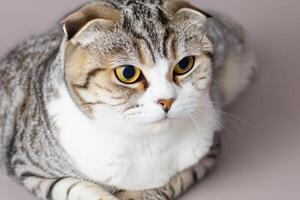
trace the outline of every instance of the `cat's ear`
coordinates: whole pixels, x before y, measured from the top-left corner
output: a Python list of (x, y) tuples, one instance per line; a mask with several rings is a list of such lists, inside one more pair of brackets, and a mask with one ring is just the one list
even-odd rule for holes
[(117, 21), (120, 17), (120, 11), (117, 10), (109, 6), (99, 2), (93, 2), (83, 7), (77, 11), (73, 13), (68, 16), (62, 21), (63, 25), (64, 32), (67, 39), (67, 40), (71, 40), (72, 39), (78, 35), (90, 25), (95, 22), (104, 23), (111, 23)]
[(193, 20), (195, 20), (201, 23), (205, 23), (209, 17), (210, 18), (212, 17), (207, 13), (194, 6), (187, 2), (179, 0), (175, 0), (173, 1), (166, 1), (165, 6), (169, 13), (176, 17), (184, 17)]
[(187, 8), (183, 8), (179, 10), (176, 14), (177, 17), (183, 17), (187, 19), (191, 20), (198, 23), (204, 24), (207, 20), (208, 19), (206, 15), (201, 12), (198, 11), (193, 9)]

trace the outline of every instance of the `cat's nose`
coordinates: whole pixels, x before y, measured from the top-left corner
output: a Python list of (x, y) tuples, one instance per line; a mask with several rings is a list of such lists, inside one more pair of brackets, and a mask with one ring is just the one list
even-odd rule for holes
[(161, 105), (163, 109), (166, 113), (170, 110), (172, 105), (175, 100), (176, 99), (161, 99), (160, 101), (159, 99), (157, 103)]

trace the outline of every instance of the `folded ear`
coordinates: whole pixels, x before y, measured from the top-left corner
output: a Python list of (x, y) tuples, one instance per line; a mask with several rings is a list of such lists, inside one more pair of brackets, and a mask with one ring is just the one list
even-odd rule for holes
[(190, 18), (196, 20), (200, 20), (200, 22), (204, 23), (207, 19), (211, 17), (210, 15), (196, 7), (187, 2), (179, 0), (167, 0), (165, 4), (166, 10), (176, 17), (178, 16), (182, 16)]
[(120, 11), (117, 10), (111, 7), (110, 6), (100, 2), (93, 2), (83, 7), (77, 11), (73, 13), (68, 16), (62, 21), (63, 25), (64, 32), (67, 38), (67, 40), (69, 40), (73, 38), (92, 23), (96, 20), (97, 21), (109, 22), (117, 21), (120, 17)]
[(203, 24), (207, 21), (207, 16), (200, 12), (189, 8), (183, 8), (178, 11), (177, 10), (176, 16), (184, 17), (190, 20)]

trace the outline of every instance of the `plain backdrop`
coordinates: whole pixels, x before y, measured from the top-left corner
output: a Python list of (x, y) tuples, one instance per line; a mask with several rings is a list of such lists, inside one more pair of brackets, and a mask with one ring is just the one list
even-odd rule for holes
[[(193, 2), (203, 8), (215, 9), (227, 13), (233, 17), (245, 27), (249, 36), (250, 42), (258, 57), (260, 69), (256, 81), (237, 103), (226, 111), (232, 114), (225, 115), (229, 122), (223, 134), (223, 153), (216, 171), (204, 181), (184, 196), (182, 200), (296, 200), (300, 199), (300, 95), (299, 89), (300, 85), (300, 4), (299, 0), (216, 0), (194, 0)], [(42, 33), (61, 20), (64, 15), (84, 2), (80, 0), (28, 0), (24, 1), (16, 0), (0, 0), (0, 54), (3, 55), (16, 44), (34, 34)], [(0, 183), (0, 200), (28, 200), (33, 199), (25, 190), (9, 179), (1, 176)]]

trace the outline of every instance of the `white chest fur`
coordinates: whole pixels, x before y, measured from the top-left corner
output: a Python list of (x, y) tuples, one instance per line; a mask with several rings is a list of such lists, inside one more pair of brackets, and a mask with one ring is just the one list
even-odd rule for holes
[(198, 162), (208, 151), (212, 143), (214, 129), (211, 127), (200, 127), (187, 129), (186, 132), (168, 132), (157, 135), (125, 136), (121, 134), (111, 134), (97, 128), (76, 106), (65, 89), (62, 89), (60, 98), (52, 101), (47, 107), (50, 116), (53, 117), (59, 129), (58, 139), (65, 150), (73, 160), (79, 170), (94, 181), (116, 186), (123, 189), (147, 189), (161, 186), (167, 183), (170, 178), (180, 171)]

